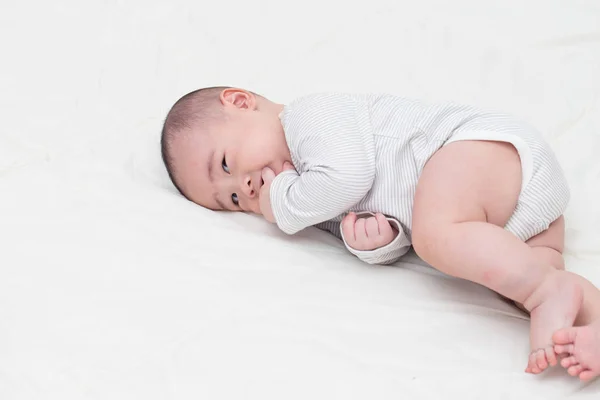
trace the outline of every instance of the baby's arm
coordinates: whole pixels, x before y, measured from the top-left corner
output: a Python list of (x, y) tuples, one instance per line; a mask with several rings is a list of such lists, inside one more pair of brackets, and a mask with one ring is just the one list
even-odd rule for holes
[(270, 190), (271, 205), (276, 224), (286, 233), (291, 234), (333, 218), (345, 212), (361, 200), (371, 188), (375, 174), (375, 164), (372, 140), (364, 131), (369, 128), (368, 114), (357, 106), (354, 100), (348, 96), (336, 94), (313, 95), (308, 99), (290, 105), (290, 109), (284, 116), (284, 128), (289, 131), (288, 144), (298, 160), (296, 167), (301, 173), (294, 171), (284, 171), (273, 180)]
[(349, 213), (343, 220), (340, 225), (340, 232), (343, 241), (349, 251), (363, 261), (370, 264), (390, 264), (396, 261), (408, 251), (411, 245), (402, 228), (399, 222), (393, 218), (386, 218), (383, 214), (362, 213), (358, 216), (353, 213)]

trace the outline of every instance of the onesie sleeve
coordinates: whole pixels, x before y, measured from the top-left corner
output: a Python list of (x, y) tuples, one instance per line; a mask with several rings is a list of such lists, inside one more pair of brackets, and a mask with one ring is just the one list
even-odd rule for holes
[(345, 212), (361, 200), (371, 189), (375, 174), (375, 161), (372, 137), (368, 112), (349, 95), (337, 94), (319, 94), (291, 103), (282, 114), (282, 122), (296, 171), (284, 171), (273, 180), (270, 192), (271, 204), (276, 223), (284, 233), (293, 234), (305, 228), (331, 219)]
[[(398, 260), (402, 256), (407, 253), (411, 246), (411, 244), (401, 226), (399, 222), (394, 218), (386, 217), (387, 220), (395, 227), (398, 232), (398, 234), (394, 240), (387, 245), (370, 251), (362, 251), (356, 250), (349, 246), (344, 236), (341, 222), (339, 227), (341, 237), (348, 251), (356, 256), (363, 261), (369, 264), (391, 264)], [(374, 216), (373, 213), (368, 212), (358, 214), (359, 217), (367, 215)]]

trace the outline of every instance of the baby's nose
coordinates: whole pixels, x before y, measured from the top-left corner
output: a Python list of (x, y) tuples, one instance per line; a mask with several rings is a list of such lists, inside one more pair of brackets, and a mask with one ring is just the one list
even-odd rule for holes
[(248, 197), (251, 198), (257, 196), (256, 190), (254, 188), (253, 182), (251, 177), (249, 176), (248, 176), (244, 178), (242, 186), (243, 193)]

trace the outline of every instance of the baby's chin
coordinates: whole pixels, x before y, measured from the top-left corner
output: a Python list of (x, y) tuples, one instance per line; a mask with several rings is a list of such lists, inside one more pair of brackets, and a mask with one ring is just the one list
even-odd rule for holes
[(252, 211), (246, 211), (247, 213), (251, 213), (262, 217), (263, 216), (261, 212), (259, 211), (261, 210), (254, 210)]
[(258, 199), (257, 198), (256, 204), (252, 204), (248, 209), (241, 209), (237, 210), (237, 212), (241, 212), (249, 214), (254, 214), (260, 216), (262, 216), (262, 212), (261, 214), (259, 203), (260, 204)]

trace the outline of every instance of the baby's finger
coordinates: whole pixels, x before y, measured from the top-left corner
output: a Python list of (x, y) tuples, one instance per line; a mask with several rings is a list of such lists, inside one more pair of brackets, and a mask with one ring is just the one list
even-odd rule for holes
[(365, 226), (367, 237), (371, 239), (374, 239), (378, 237), (380, 233), (379, 232), (379, 224), (377, 219), (373, 217), (369, 217), (371, 218), (366, 219)]
[(359, 218), (356, 222), (354, 227), (355, 231), (356, 242), (354, 247), (358, 250), (365, 250), (365, 246), (368, 239), (366, 231), (365, 222), (366, 222), (364, 218)]
[(342, 231), (346, 240), (349, 244), (353, 244), (356, 240), (355, 229), (355, 225), (357, 218), (356, 213), (349, 213), (343, 218), (342, 223)]
[(393, 235), (393, 230), (391, 225), (384, 215), (380, 213), (377, 213), (375, 217), (378, 223), (379, 229), (379, 234), (384, 237), (389, 237)]
[(264, 167), (261, 173), (261, 176), (265, 184), (266, 185), (270, 184), (273, 180), (275, 178), (275, 174), (273, 170), (268, 167)]
[(295, 170), (294, 166), (289, 162), (287, 161), (285, 161), (283, 165), (283, 169), (284, 171), (291, 170)]

